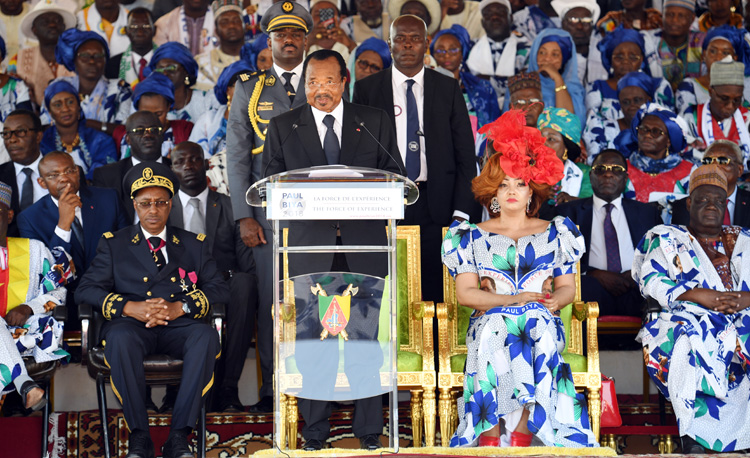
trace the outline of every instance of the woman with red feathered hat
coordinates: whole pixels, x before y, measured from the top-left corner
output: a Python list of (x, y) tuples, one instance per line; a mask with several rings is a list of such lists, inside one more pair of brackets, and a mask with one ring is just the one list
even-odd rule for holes
[[(476, 198), (488, 211), (492, 218), (477, 225), (466, 222), (454, 222), (444, 240), (442, 248), (443, 261), (455, 278), (457, 302), (475, 310), (471, 318), (466, 340), (468, 350), (463, 395), (459, 400), (460, 423), (450, 442), (451, 446), (523, 446), (536, 445), (578, 447), (598, 446), (589, 426), (585, 397), (575, 391), (570, 367), (560, 355), (565, 346), (564, 326), (559, 316), (560, 310), (574, 299), (576, 264), (585, 250), (584, 239), (576, 227), (568, 218), (556, 217), (550, 222), (536, 218), (539, 208), (549, 195), (551, 187), (563, 178), (563, 164), (538, 130), (526, 126), (523, 110), (511, 110), (481, 130), (497, 153), (490, 157), (481, 174), (473, 180), (472, 187)], [(551, 293), (548, 287), (551, 278), (553, 286)]]

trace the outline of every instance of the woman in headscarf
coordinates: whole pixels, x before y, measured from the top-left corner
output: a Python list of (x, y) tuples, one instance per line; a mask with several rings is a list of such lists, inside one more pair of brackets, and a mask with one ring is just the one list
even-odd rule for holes
[(472, 46), (469, 34), (463, 26), (454, 23), (450, 28), (441, 30), (435, 34), (430, 45), (430, 52), (436, 60), (439, 66), (450, 72), (459, 82), (469, 114), (472, 119), (475, 137), (479, 128), (496, 120), (500, 115), (500, 108), (497, 101), (497, 95), (490, 82), (473, 75), (464, 64)]
[(727, 25), (711, 29), (705, 36), (702, 46), (702, 57), (706, 72), (701, 76), (696, 78), (690, 77), (684, 79), (677, 87), (675, 108), (678, 114), (683, 115), (688, 109), (705, 103), (709, 100), (710, 76), (710, 70), (714, 62), (718, 62), (729, 55), (735, 60), (745, 64), (745, 84), (744, 97), (746, 101), (750, 101), (750, 42), (750, 35), (747, 31)]
[[(164, 130), (162, 146), (162, 157), (168, 157), (175, 146), (189, 138), (194, 127), (192, 122), (181, 120), (170, 120), (166, 117), (174, 104), (174, 87), (170, 79), (163, 74), (157, 72), (153, 72), (136, 86), (133, 96), (133, 111), (148, 111), (154, 113), (159, 120)], [(126, 139), (126, 131), (124, 126), (118, 126), (113, 135), (114, 140), (119, 147), (121, 158), (131, 157), (130, 147)]]
[(255, 71), (262, 71), (270, 69), (273, 65), (273, 58), (271, 50), (268, 45), (268, 35), (264, 33), (261, 33), (251, 42), (244, 44), (240, 52), (240, 58), (248, 63), (249, 66)]
[(661, 393), (672, 403), (682, 441), (682, 453), (690, 455), (705, 454), (707, 449), (717, 452), (735, 452), (750, 448), (750, 375), (748, 371), (750, 360), (750, 294), (747, 287), (750, 280), (750, 231), (738, 226), (723, 226), (728, 184), (720, 165), (711, 164), (699, 167), (690, 175), (687, 204), (690, 214), (689, 226), (659, 225), (649, 231), (638, 245), (633, 259), (632, 274), (643, 296), (656, 300), (662, 306), (658, 317), (646, 323), (636, 338), (643, 346), (643, 355), (649, 375)]
[[(528, 72), (540, 72), (543, 100), (546, 107), (564, 108), (577, 116), (583, 125), (586, 116), (584, 99), (585, 95), (584, 90), (578, 78), (577, 61), (574, 44), (569, 33), (560, 29), (549, 28), (541, 31), (534, 40), (529, 55)], [(507, 110), (510, 96), (506, 93), (503, 111)]]
[(198, 65), (188, 48), (178, 42), (168, 42), (158, 47), (144, 72), (145, 78), (153, 72), (161, 72), (172, 81), (174, 88), (174, 106), (167, 115), (167, 119), (173, 120), (177, 119), (194, 122), (203, 114), (219, 106), (212, 92), (204, 91), (192, 88), (196, 81), (198, 73)]
[[(551, 222), (537, 218), (537, 211), (547, 199), (551, 185), (563, 178), (563, 165), (536, 128), (526, 126), (524, 112), (511, 110), (483, 129), (496, 153), (491, 157), (479, 176), (472, 181), (472, 190), (476, 199), (491, 215), (490, 219), (477, 225), (464, 221), (454, 221), (442, 243), (442, 260), (455, 280), (457, 300), (463, 305), (473, 309), (466, 338), (467, 354), (463, 391), (458, 403), (459, 426), (449, 442), (452, 447), (537, 445), (575, 447), (598, 446), (590, 429), (585, 397), (574, 388), (570, 366), (560, 356), (565, 343), (565, 329), (558, 311), (572, 301), (575, 294), (576, 263), (585, 251), (584, 239), (574, 224), (565, 217), (555, 217)], [(494, 291), (483, 287), (485, 277), (496, 284)], [(548, 277), (553, 277), (553, 292), (544, 291)]]
[(244, 73), (249, 74), (253, 72), (252, 67), (242, 59), (224, 68), (214, 88), (214, 93), (220, 105), (217, 109), (206, 112), (198, 119), (188, 140), (199, 144), (203, 149), (205, 157), (209, 159), (209, 165), (208, 176), (212, 187), (224, 194), (229, 194), (226, 167), (226, 133), (228, 117), (235, 84), (240, 75)]
[[(592, 111), (588, 112), (587, 122), (582, 135), (583, 140), (586, 146), (588, 163), (591, 164), (596, 156), (605, 149), (615, 149), (615, 139), (623, 132), (629, 131), (633, 117), (643, 104), (655, 101), (658, 88), (662, 88), (663, 78), (653, 78), (641, 71), (634, 71), (619, 79), (617, 86), (618, 118), (603, 116)], [(667, 82), (666, 87), (671, 90)]]
[(648, 103), (638, 110), (631, 123), (630, 129), (616, 139), (616, 149), (628, 158), (628, 173), (637, 200), (643, 202), (658, 200), (662, 195), (651, 193), (663, 193), (684, 194), (685, 190), (680, 181), (689, 176), (693, 165), (681, 157), (688, 144), (686, 137), (688, 130), (686, 122), (671, 111), (655, 103)]
[[(587, 118), (593, 113), (605, 119), (618, 119), (622, 117), (622, 113), (618, 98), (618, 81), (628, 73), (641, 70), (649, 74), (649, 70), (645, 62), (645, 46), (643, 36), (638, 32), (631, 29), (626, 29), (620, 25), (616, 30), (606, 35), (597, 45), (600, 52), (603, 66), (610, 75), (608, 79), (595, 81), (587, 91), (586, 100)], [(657, 78), (658, 86), (652, 100), (672, 109), (674, 102), (673, 92), (668, 82), (662, 78)]]
[(561, 181), (552, 186), (550, 200), (552, 205), (563, 203), (579, 198), (587, 198), (593, 195), (589, 176), (590, 166), (574, 161), (580, 156), (581, 126), (578, 117), (563, 108), (546, 107), (538, 119), (537, 126), (546, 140), (545, 145), (553, 149), (558, 157), (564, 164), (564, 174)]
[(362, 42), (352, 53), (349, 62), (348, 67), (350, 76), (349, 89), (349, 95), (353, 94), (355, 82), (391, 66), (392, 60), (388, 44), (384, 41), (374, 37), (370, 37)]
[[(69, 82), (74, 87), (81, 98), (80, 109), (85, 118), (86, 125), (111, 135), (116, 124), (123, 124), (129, 115), (132, 93), (130, 85), (123, 80), (107, 79), (104, 75), (109, 52), (106, 40), (96, 33), (74, 29), (69, 29), (61, 34), (55, 52), (56, 60), (77, 75), (70, 77), (64, 77), (57, 79)], [(43, 124), (49, 124), (51, 119), (45, 103), (40, 112)]]
[[(32, 106), (28, 87), (23, 80), (5, 73), (0, 73), (0, 123), (4, 122), (5, 119), (9, 113), (16, 109), (23, 109), (32, 110)], [(0, 35), (0, 62), (4, 61), (7, 54), (5, 42)]]
[(61, 151), (70, 154), (76, 164), (82, 168), (88, 181), (92, 180), (93, 170), (98, 167), (118, 160), (117, 152), (113, 138), (102, 131), (86, 126), (86, 119), (81, 107), (78, 90), (70, 83), (63, 80), (58, 80), (51, 83), (45, 91), (44, 98), (45, 108), (52, 120), (52, 125), (45, 130), (40, 145), (41, 154), (45, 155), (52, 151)]

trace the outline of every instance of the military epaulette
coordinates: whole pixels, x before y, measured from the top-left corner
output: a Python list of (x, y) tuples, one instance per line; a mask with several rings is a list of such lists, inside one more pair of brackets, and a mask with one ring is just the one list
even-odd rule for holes
[(103, 237), (107, 239), (113, 238), (114, 236), (112, 232), (105, 232), (104, 234), (103, 232)]
[(206, 236), (204, 233), (200, 233), (198, 234), (197, 235), (197, 240), (203, 242), (205, 240)]
[(239, 77), (243, 83), (249, 80), (249, 76), (245, 73), (240, 73)]

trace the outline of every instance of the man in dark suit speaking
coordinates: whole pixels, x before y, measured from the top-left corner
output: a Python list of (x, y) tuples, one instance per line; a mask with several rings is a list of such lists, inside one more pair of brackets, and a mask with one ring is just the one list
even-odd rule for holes
[(641, 316), (643, 300), (630, 272), (635, 248), (647, 231), (662, 223), (658, 207), (621, 197), (627, 182), (627, 163), (622, 154), (615, 150), (605, 150), (596, 157), (592, 165), (591, 180), (594, 197), (575, 200), (557, 207), (558, 213), (569, 218), (578, 225), (586, 243), (586, 252), (581, 259), (581, 271), (586, 274), (581, 277), (582, 299), (586, 301), (598, 301), (600, 309), (600, 316), (609, 315)]
[(480, 210), (471, 190), (471, 181), (476, 175), (477, 168), (472, 129), (463, 95), (456, 80), (424, 67), (424, 57), (428, 42), (425, 23), (417, 16), (405, 15), (393, 20), (389, 42), (393, 60), (393, 67), (374, 74), (355, 83), (353, 102), (384, 109), (396, 131), (399, 149), (409, 178), (418, 184), (420, 193), (418, 201), (406, 209), (404, 224), (419, 225), (421, 229), (422, 283), (423, 300), (438, 302), (442, 300), (442, 265), (440, 254), (443, 227), (449, 226), (453, 218), (466, 219), (479, 215)]
[[(341, 101), (347, 79), (346, 64), (339, 53), (328, 50), (320, 50), (308, 55), (303, 68), (307, 104), (290, 112), (279, 115), (270, 120), (263, 158), (266, 176), (290, 170), (331, 164), (375, 168), (400, 174), (403, 169), (396, 145), (396, 137), (386, 113), (377, 109)], [(292, 221), (289, 230), (289, 246), (316, 245), (386, 245), (385, 221), (368, 220), (348, 221)], [(383, 253), (369, 253), (343, 254), (322, 253), (289, 255), (289, 274), (294, 276), (317, 272), (354, 272), (383, 277), (387, 274), (387, 259)], [(360, 439), (362, 448), (369, 449), (379, 448), (383, 425), (382, 406), (379, 396), (355, 400), (354, 434)], [(299, 409), (306, 423), (301, 433), (306, 441), (304, 450), (320, 450), (329, 435), (329, 402), (299, 399)], [(358, 336), (350, 335), (348, 346)], [(297, 364), (305, 363), (298, 353)], [(345, 364), (355, 363), (345, 356)], [(377, 334), (377, 323), (370, 330)], [(298, 314), (298, 331), (302, 314)], [(352, 303), (352, 315), (356, 309)], [(320, 323), (304, 323), (314, 326)]]

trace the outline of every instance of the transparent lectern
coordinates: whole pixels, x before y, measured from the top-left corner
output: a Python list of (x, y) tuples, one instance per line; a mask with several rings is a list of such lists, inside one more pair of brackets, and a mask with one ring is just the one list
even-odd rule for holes
[[(404, 217), (404, 208), (417, 200), (419, 191), (412, 181), (400, 175), (374, 169), (333, 165), (294, 170), (271, 176), (257, 182), (247, 191), (246, 200), (250, 206), (265, 207), (267, 218), (273, 225), (274, 287), (274, 446), (281, 450), (297, 448), (297, 398), (324, 401), (356, 400), (389, 394), (388, 436), (390, 448), (398, 452), (397, 383), (397, 316), (396, 221)], [(305, 222), (322, 221), (376, 220), (385, 222), (385, 245), (320, 245), (308, 237), (309, 244), (288, 246), (288, 231), (304, 231)], [(311, 265), (332, 254), (347, 253), (351, 256), (371, 256), (376, 252), (387, 265), (385, 277), (348, 271), (330, 272), (330, 264), (322, 271), (293, 275), (295, 258)]]

